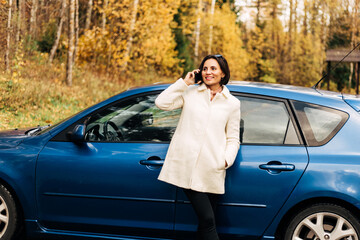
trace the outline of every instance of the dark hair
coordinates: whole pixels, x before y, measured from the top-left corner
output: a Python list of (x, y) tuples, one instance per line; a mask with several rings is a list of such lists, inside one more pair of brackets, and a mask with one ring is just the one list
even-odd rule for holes
[(225, 75), (221, 80), (220, 83), (220, 85), (225, 85), (229, 82), (230, 76), (230, 70), (227, 61), (222, 55), (217, 54), (215, 55), (209, 55), (204, 58), (201, 63), (199, 67), (201, 73), (203, 71), (203, 67), (206, 60), (207, 61), (209, 59), (215, 59), (218, 63), (222, 71)]

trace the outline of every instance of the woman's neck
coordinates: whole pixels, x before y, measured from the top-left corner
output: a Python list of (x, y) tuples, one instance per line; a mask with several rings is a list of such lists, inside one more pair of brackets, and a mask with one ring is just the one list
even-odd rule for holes
[(215, 85), (210, 85), (212, 86), (207, 85), (206, 84), (207, 88), (211, 90), (211, 92), (215, 92), (215, 93), (223, 91), (222, 90), (222, 86), (219, 84)]

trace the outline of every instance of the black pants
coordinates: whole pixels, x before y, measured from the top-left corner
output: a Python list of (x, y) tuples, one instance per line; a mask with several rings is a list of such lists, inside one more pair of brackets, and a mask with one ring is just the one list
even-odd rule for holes
[(188, 189), (184, 189), (184, 191), (190, 201), (195, 212), (198, 218), (198, 222), (197, 237), (198, 240), (219, 240), (219, 238), (216, 229), (216, 224), (215, 217), (216, 207), (218, 202), (219, 196), (218, 194), (204, 193), (195, 191)]

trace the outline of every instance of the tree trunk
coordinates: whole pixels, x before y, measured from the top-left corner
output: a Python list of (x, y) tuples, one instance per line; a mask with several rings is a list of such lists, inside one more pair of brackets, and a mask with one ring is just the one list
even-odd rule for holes
[(355, 47), (357, 43), (357, 38), (359, 33), (358, 24), (358, 18), (360, 1), (359, 0), (355, 0), (353, 9), (352, 26), (352, 34), (351, 41), (352, 47)]
[(257, 0), (256, 7), (257, 11), (256, 16), (256, 25), (258, 26), (260, 23), (260, 19), (261, 5), (261, 0)]
[(304, 11), (303, 26), (303, 35), (306, 36), (307, 36), (308, 31), (307, 27), (308, 29), (307, 22), (308, 7), (308, 3), (307, 0), (304, 0)]
[[(360, 0), (356, 0), (355, 3), (355, 15), (358, 16), (359, 12)], [(357, 36), (357, 40), (360, 40), (360, 33), (359, 28), (356, 28), (356, 30), (355, 35)], [(359, 17), (355, 18), (355, 26), (358, 26), (359, 21)]]
[[(352, 48), (356, 46), (357, 42), (356, 44), (357, 25), (357, 21), (358, 7), (359, 2), (360, 1), (356, 0), (354, 4), (355, 4), (351, 18), (351, 44)], [(349, 84), (349, 90), (351, 87), (354, 69), (356, 73), (356, 69), (353, 68), (356, 68), (353, 63), (350, 63), (350, 67)]]
[(76, 59), (78, 45), (79, 35), (79, 0), (75, 0), (75, 41), (73, 57), (73, 62), (75, 65)]
[(356, 86), (356, 95), (359, 95), (359, 87), (360, 81), (359, 83), (360, 79), (360, 63), (359, 61), (356, 65), (355, 63), (355, 70), (354, 68), (355, 72)]
[(211, 54), (212, 49), (213, 33), (214, 14), (215, 8), (215, 4), (216, 0), (212, 0), (211, 5), (211, 11), (210, 13), (211, 17), (210, 15), (211, 20), (209, 32), (209, 39), (208, 54)]
[(75, 25), (74, 21), (75, 15), (75, 0), (69, 0), (69, 25), (68, 44), (67, 64), (66, 79), (66, 84), (69, 86), (73, 85), (72, 84), (72, 75), (73, 63), (74, 43), (74, 37)]
[(57, 49), (58, 47), (59, 42), (61, 35), (63, 23), (64, 23), (65, 19), (66, 1), (68, 0), (62, 0), (62, 6), (60, 16), (60, 21), (58, 27), (55, 41), (50, 53), (49, 59), (49, 63), (52, 63), (53, 60)]
[(35, 38), (36, 32), (36, 17), (38, 6), (38, 0), (32, 0), (31, 12), (30, 21), (30, 34), (32, 38)]
[(6, 71), (9, 71), (10, 69), (10, 61), (9, 57), (10, 53), (10, 46), (11, 34), (11, 30), (12, 12), (12, 0), (9, 0), (8, 5), (8, 14), (7, 31), (7, 36), (6, 40), (7, 46), (6, 44), (5, 61)]
[(277, 18), (277, 5), (275, 1), (274, 1), (271, 3), (272, 11), (271, 13), (272, 21), (271, 38), (273, 43), (275, 43), (275, 37), (276, 33), (275, 26), (275, 22)]
[(202, 4), (202, 0), (199, 0), (198, 4), (198, 8), (196, 12), (197, 17), (198, 15), (197, 19), (195, 31), (195, 63), (197, 64), (199, 61), (198, 57), (199, 55), (199, 46), (201, 23)]
[(105, 31), (106, 23), (106, 11), (108, 4), (108, 0), (104, 0), (104, 3), (102, 17), (102, 29), (103, 33)]
[(16, 46), (15, 53), (17, 53), (19, 41), (20, 41), (20, 35), (22, 31), (22, 24), (21, 26), (22, 20), (23, 4), (23, 0), (18, 0), (17, 15), (17, 21), (16, 38)]
[(350, 90), (352, 83), (352, 78), (354, 71), (354, 64), (352, 61), (350, 64), (350, 71), (348, 83), (348, 87)]
[(328, 15), (327, 11), (326, 6), (323, 2), (321, 5), (322, 6), (322, 10), (323, 14), (321, 14), (321, 24), (322, 28), (321, 33), (321, 44), (323, 47), (323, 51), (325, 51), (325, 46), (326, 46), (325, 44), (327, 31), (326, 22), (325, 14), (323, 13), (327, 13)]
[(273, 1), (271, 2), (272, 6), (271, 5), (272, 9), (271, 15), (272, 19), (271, 40), (272, 38), (272, 57), (276, 59), (277, 63), (279, 60), (279, 54), (280, 50), (279, 35), (278, 30), (276, 27), (276, 22), (278, 18), (278, 3), (277, 1)]
[(288, 33), (289, 39), (288, 43), (289, 45), (289, 50), (291, 47), (292, 43), (292, 39), (293, 23), (293, 0), (290, 0), (290, 7), (289, 22), (289, 29)]
[(130, 56), (131, 48), (132, 48), (133, 34), (134, 28), (135, 28), (138, 5), (139, 0), (134, 0), (133, 3), (133, 8), (131, 20), (128, 37), (126, 46), (126, 50), (124, 56), (125, 61), (123, 65), (122, 66), (122, 71), (126, 70), (126, 68), (128, 64)]
[(89, 0), (88, 2), (88, 6), (86, 14), (86, 17), (85, 30), (88, 30), (90, 27), (92, 13), (93, 1), (94, 0)]
[(297, 44), (298, 30), (297, 32), (298, 27), (297, 29), (298, 19), (297, 11), (298, 7), (298, 0), (295, 0), (294, 13), (294, 27), (293, 25), (294, 29), (293, 40), (293, 44)]
[[(290, 68), (291, 68), (292, 57), (293, 47), (292, 49), (293, 41), (293, 26), (294, 22), (293, 19), (294, 13), (293, 0), (290, 0), (290, 5), (289, 22), (288, 40), (287, 53), (287, 62), (290, 63)], [(287, 79), (290, 80), (291, 82), (291, 79)], [(291, 72), (291, 69), (289, 69), (290, 70)]]

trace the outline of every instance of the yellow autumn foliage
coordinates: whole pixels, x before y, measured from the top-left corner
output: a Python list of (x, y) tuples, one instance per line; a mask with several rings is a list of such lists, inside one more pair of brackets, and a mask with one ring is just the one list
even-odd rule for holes
[[(107, 6), (97, 5), (95, 7), (100, 14), (105, 13), (106, 17), (106, 22), (105, 29), (99, 26), (93, 28), (85, 32), (79, 41), (79, 48), (78, 57), (80, 61), (85, 64), (89, 62), (94, 63), (96, 67), (103, 69), (111, 69), (112, 73), (121, 72), (123, 66), (127, 63), (127, 72), (143, 72), (149, 70), (150, 68), (160, 74), (169, 76), (174, 73), (180, 74), (181, 70), (178, 66), (179, 61), (175, 48), (176, 44), (172, 33), (171, 26), (173, 22), (173, 17), (177, 10), (180, 1), (163, 1), (159, 0), (143, 1), (139, 1), (134, 29), (130, 33), (131, 16), (133, 9), (133, 1), (127, 0), (119, 1), (113, 0), (109, 0)], [(132, 35), (131, 50), (128, 58), (126, 57), (127, 43)]]
[[(211, 54), (222, 54), (227, 59), (231, 72), (231, 80), (244, 80), (247, 76), (247, 66), (249, 62), (247, 53), (242, 42), (240, 29), (236, 24), (236, 15), (230, 8), (228, 4), (224, 4), (222, 8), (216, 8), (213, 21), (213, 40)], [(200, 56), (204, 56), (208, 55), (209, 37), (209, 32), (211, 21), (211, 17), (210, 13), (206, 13), (203, 17), (202, 22), (200, 48)]]

